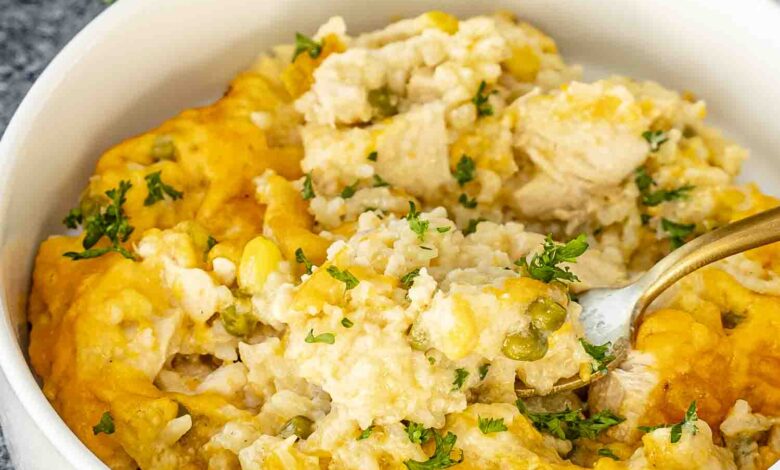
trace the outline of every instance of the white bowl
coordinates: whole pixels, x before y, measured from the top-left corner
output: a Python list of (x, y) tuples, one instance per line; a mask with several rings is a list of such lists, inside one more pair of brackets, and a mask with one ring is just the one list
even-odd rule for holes
[(105, 468), (67, 428), (43, 395), (24, 357), (27, 346), (25, 306), (33, 261), (40, 240), (61, 230), (59, 222), (76, 199), (101, 152), (111, 145), (151, 127), (181, 110), (220, 96), (230, 78), (250, 63), (267, 46), (291, 41), (295, 31), (310, 32), (331, 15), (341, 14), (353, 32), (379, 27), (396, 17), (415, 15), (431, 9), (444, 9), (461, 17), (503, 9), (516, 11), (555, 37), (567, 61), (584, 64), (588, 78), (613, 72), (651, 79), (673, 88), (692, 90), (708, 101), (712, 122), (723, 127), (726, 133), (753, 151), (743, 179), (755, 180), (771, 193), (780, 189), (780, 120), (780, 8), (768, 0), (609, 1), (605, 0), (455, 0), (444, 3), (431, 0), (368, 1), (364, 0), (121, 0), (89, 25), (54, 60), (27, 95), (10, 124), (0, 145), (0, 362), (5, 377), (0, 377), (0, 418), (15, 462), (20, 469), (88, 469)]

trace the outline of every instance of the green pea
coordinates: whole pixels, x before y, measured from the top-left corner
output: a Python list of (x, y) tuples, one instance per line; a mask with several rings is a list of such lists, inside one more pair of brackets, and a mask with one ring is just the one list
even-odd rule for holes
[(545, 335), (531, 325), (528, 331), (508, 334), (505, 338), (502, 347), (502, 353), (511, 359), (523, 361), (534, 361), (544, 357), (548, 349), (548, 341)]
[(377, 115), (382, 118), (392, 116), (398, 113), (397, 104), (397, 99), (386, 86), (381, 88), (369, 91), (367, 99), (374, 109)]
[(550, 332), (558, 330), (565, 322), (567, 313), (565, 308), (548, 297), (540, 297), (531, 303), (528, 308), (527, 312), (531, 318), (531, 322), (537, 329)]
[(169, 136), (158, 136), (155, 140), (151, 149), (151, 155), (156, 161), (165, 160), (175, 160), (176, 154), (176, 148), (172, 138)]
[(287, 438), (293, 435), (297, 436), (301, 439), (306, 439), (313, 433), (313, 421), (305, 416), (299, 415), (290, 419), (284, 424), (279, 432), (279, 437), (283, 438)]
[(257, 320), (254, 316), (248, 313), (239, 313), (234, 305), (231, 306), (220, 312), (220, 319), (226, 331), (234, 336), (241, 337), (245, 337), (254, 330)]
[(410, 344), (414, 350), (425, 351), (429, 348), (428, 344), (429, 342), (429, 338), (427, 332), (415, 322), (410, 329), (408, 335)]

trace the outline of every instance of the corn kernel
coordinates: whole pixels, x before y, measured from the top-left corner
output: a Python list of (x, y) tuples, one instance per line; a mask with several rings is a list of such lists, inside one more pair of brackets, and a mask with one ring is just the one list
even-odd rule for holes
[(277, 268), (282, 258), (279, 248), (271, 241), (262, 236), (258, 236), (250, 241), (244, 248), (241, 258), (238, 276), (238, 283), (240, 288), (246, 292), (252, 294), (260, 293), (268, 275)]

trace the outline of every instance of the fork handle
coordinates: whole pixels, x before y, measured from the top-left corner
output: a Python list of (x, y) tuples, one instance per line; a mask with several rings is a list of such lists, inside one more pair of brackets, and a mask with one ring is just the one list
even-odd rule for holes
[(643, 291), (633, 310), (631, 324), (636, 325), (636, 321), (644, 311), (660, 294), (677, 281), (688, 274), (704, 266), (732, 255), (775, 242), (780, 241), (780, 206), (734, 222), (702, 235), (679, 248), (668, 255), (642, 276), (638, 282)]

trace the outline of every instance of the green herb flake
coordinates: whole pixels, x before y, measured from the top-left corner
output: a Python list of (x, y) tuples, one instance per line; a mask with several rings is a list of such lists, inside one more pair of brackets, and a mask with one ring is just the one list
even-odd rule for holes
[(607, 370), (607, 365), (615, 359), (615, 356), (609, 353), (610, 351), (611, 343), (609, 342), (599, 346), (591, 344), (581, 337), (579, 340), (583, 348), (598, 364), (592, 367), (594, 372), (605, 371)]
[(144, 206), (150, 206), (159, 201), (164, 200), (166, 194), (173, 200), (177, 200), (183, 198), (183, 193), (177, 190), (171, 186), (163, 182), (161, 178), (161, 170), (144, 176), (147, 186), (148, 194), (144, 201)]
[(301, 193), (304, 200), (309, 200), (315, 197), (312, 181), (311, 173), (306, 173)]
[(366, 439), (370, 437), (374, 429), (374, 425), (370, 425), (369, 427), (363, 430), (357, 438), (358, 441)]
[(378, 152), (376, 151), (371, 151), (367, 157), (368, 160), (371, 161), (376, 162), (378, 158)]
[(648, 173), (645, 167), (640, 167), (635, 172), (635, 183), (640, 191), (641, 196), (640, 201), (643, 205), (653, 207), (665, 202), (679, 200), (687, 198), (695, 186), (686, 185), (673, 189), (665, 189), (651, 190), (656, 183)]
[(104, 412), (101, 417), (99, 421), (96, 425), (92, 427), (93, 433), (95, 435), (102, 433), (109, 435), (115, 433), (115, 426), (112, 415), (108, 412)]
[(375, 115), (380, 118), (386, 118), (394, 115), (398, 113), (398, 106), (397, 108), (398, 97), (392, 93), (388, 87), (385, 86), (377, 89), (370, 90), (367, 95), (367, 100), (374, 110)]
[(406, 433), (410, 441), (415, 444), (423, 444), (427, 442), (432, 436), (432, 430), (419, 423), (411, 421), (403, 421), (405, 428)]
[(416, 268), (402, 276), (400, 279), (401, 286), (405, 289), (410, 289), (413, 284), (413, 280), (418, 276), (420, 272), (420, 268)]
[(313, 329), (310, 329), (305, 339), (305, 342), (310, 344), (315, 343), (322, 343), (331, 345), (335, 343), (335, 335), (332, 333), (323, 333), (315, 336), (313, 333)]
[(574, 282), (579, 281), (578, 277), (570, 271), (569, 267), (560, 268), (558, 265), (565, 262), (570, 263), (576, 262), (576, 258), (583, 254), (589, 246), (587, 242), (585, 234), (581, 234), (565, 244), (555, 243), (552, 239), (551, 235), (547, 235), (546, 239), (544, 243), (542, 253), (534, 255), (529, 263), (524, 257), (514, 263), (525, 269), (529, 276), (535, 279), (548, 283), (556, 279), (564, 281)]
[[(126, 201), (126, 196), (132, 185), (129, 180), (121, 180), (118, 187), (104, 192), (110, 201), (108, 205), (98, 209), (87, 217), (80, 209), (71, 211), (65, 221), (69, 228), (76, 228), (78, 224), (83, 225), (85, 234), (82, 243), (84, 251), (78, 252), (67, 252), (63, 255), (77, 261), (78, 260), (94, 258), (110, 252), (116, 252), (129, 259), (134, 260), (134, 255), (119, 244), (127, 241), (134, 228), (130, 225), (129, 220), (124, 212), (123, 205)], [(111, 247), (93, 248), (104, 235), (111, 243)]]
[(373, 174), (373, 187), (388, 187), (391, 185), (390, 184), (377, 174)]
[(647, 172), (647, 169), (643, 166), (635, 169), (635, 183), (638, 189), (643, 193), (649, 190), (655, 182), (650, 176)]
[(460, 186), (462, 186), (474, 179), (474, 174), (476, 170), (475, 162), (472, 158), (464, 154), (460, 159), (456, 165), (455, 173), (453, 175)]
[(617, 461), (621, 459), (616, 455), (615, 455), (611, 449), (604, 447), (600, 449), (599, 449), (597, 453), (600, 456), (607, 457)]
[(695, 229), (695, 224), (685, 224), (674, 222), (665, 218), (661, 218), (661, 226), (664, 231), (668, 233), (672, 249), (676, 249), (685, 244), (687, 237), (692, 234)]
[(476, 219), (470, 219), (466, 228), (466, 229), (463, 230), (463, 234), (467, 236), (476, 232), (478, 224), (487, 220), (483, 218), (478, 218)]
[(668, 140), (668, 135), (663, 131), (657, 130), (655, 131), (646, 131), (642, 133), (642, 137), (647, 141), (650, 146), (651, 152), (655, 152), (659, 150), (660, 146)]
[(296, 33), (295, 38), (295, 50), (291, 61), (294, 61), (301, 53), (307, 53), (311, 59), (315, 59), (319, 57), (322, 51), (322, 44), (300, 33)]
[(346, 328), (350, 328), (354, 326), (354, 324), (349, 318), (345, 317), (343, 317), (341, 321), (342, 326), (343, 326)]
[(452, 383), (453, 387), (452, 386), (452, 391), (460, 390), (464, 384), (470, 374), (466, 369), (462, 368), (456, 368), (455, 371), (455, 378)]
[(312, 273), (313, 264), (306, 256), (303, 250), (300, 247), (295, 250), (295, 259), (297, 263), (304, 265), (307, 275)]
[(521, 413), (527, 417), (538, 430), (562, 439), (572, 440), (581, 438), (594, 439), (603, 431), (624, 421), (625, 418), (618, 416), (611, 411), (606, 409), (586, 418), (581, 410), (566, 410), (561, 412), (541, 413), (534, 413), (529, 411), (522, 400), (518, 399), (516, 405)]
[(464, 193), (463, 193), (459, 196), (458, 201), (463, 207), (471, 209), (476, 208), (477, 204), (477, 202), (476, 198), (473, 198), (469, 199), (468, 195)]
[(427, 359), (430, 365), (434, 365), (436, 363), (436, 359), (435, 358), (431, 356), (427, 356)]
[(680, 441), (684, 427), (689, 425), (691, 428), (691, 432), (694, 436), (698, 430), (695, 423), (698, 421), (697, 407), (697, 403), (694, 399), (690, 404), (686, 412), (682, 421), (672, 424), (662, 424), (651, 426), (639, 426), (638, 429), (644, 432), (649, 433), (661, 428), (671, 428), (670, 433), (670, 442), (674, 444)]
[(487, 85), (485, 81), (481, 81), (481, 82), (475, 95), (472, 99), (472, 103), (475, 105), (477, 112), (478, 116), (492, 116), (494, 112), (492, 106), (489, 104), (488, 99), (491, 94), (495, 93), (495, 91), (491, 93), (484, 93)]
[(485, 363), (480, 366), (478, 370), (479, 377), (481, 381), (484, 380), (488, 373), (491, 365), (490, 363)]
[(352, 274), (346, 269), (344, 270), (340, 270), (335, 266), (329, 266), (326, 271), (335, 279), (344, 283), (347, 291), (355, 288), (359, 284), (359, 280)]
[(213, 236), (209, 235), (207, 239), (206, 246), (206, 253), (207, 253), (218, 243), (217, 241)]
[[(442, 437), (436, 430), (432, 430), (434, 441), (435, 439), (435, 450), (432, 456), (428, 460), (423, 462), (411, 460), (403, 461), (408, 470), (436, 470), (448, 468), (463, 462), (463, 451), (455, 448), (457, 436), (449, 431), (446, 436)], [(457, 457), (453, 460), (453, 452), (456, 451)]]
[(443, 226), (441, 227), (437, 227), (436, 230), (439, 233), (445, 233), (447, 232), (452, 228), (448, 226)]
[(344, 199), (348, 199), (353, 197), (357, 190), (358, 183), (357, 181), (350, 185), (345, 187), (342, 191), (340, 195), (340, 197)]
[(404, 218), (408, 221), (409, 226), (412, 231), (417, 234), (419, 240), (423, 241), (429, 226), (429, 221), (420, 218), (420, 214), (417, 210), (415, 203), (413, 201), (409, 201), (409, 211)]
[(746, 315), (739, 314), (731, 311), (728, 311), (721, 314), (722, 327), (726, 329), (733, 329), (746, 320)]
[(508, 431), (508, 429), (504, 422), (504, 418), (484, 418), (478, 415), (478, 426), (481, 432), (485, 434)]

